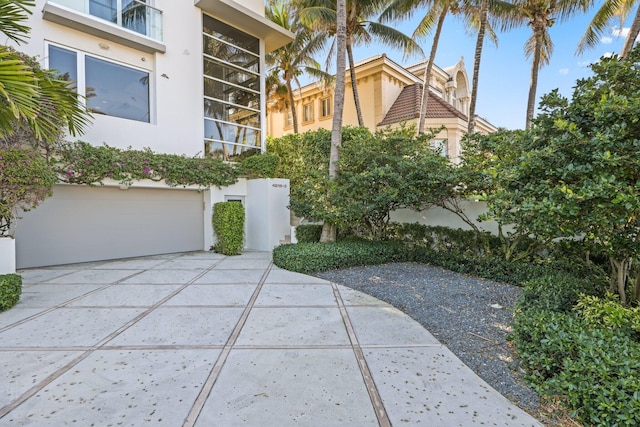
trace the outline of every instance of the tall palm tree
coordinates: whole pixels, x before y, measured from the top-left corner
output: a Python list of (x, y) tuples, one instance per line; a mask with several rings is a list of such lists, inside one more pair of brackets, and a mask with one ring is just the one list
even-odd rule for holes
[(628, 55), (640, 33), (640, 3), (636, 0), (605, 0), (596, 13), (586, 29), (584, 34), (579, 42), (576, 53), (581, 54), (588, 48), (596, 45), (605, 31), (609, 28), (610, 21), (615, 18), (619, 19), (621, 28), (631, 12), (634, 6), (638, 4), (629, 33), (627, 35), (621, 52), (619, 57), (624, 57)]
[(526, 122), (526, 129), (530, 129), (535, 107), (538, 77), (539, 71), (541, 67), (548, 64), (553, 51), (553, 44), (548, 29), (557, 22), (562, 22), (581, 12), (585, 12), (592, 5), (592, 0), (514, 0), (514, 12), (510, 16), (506, 26), (511, 27), (526, 24), (532, 28), (532, 35), (525, 43), (524, 49), (526, 57), (532, 57), (530, 86), (527, 105)]
[(266, 17), (280, 26), (294, 33), (294, 40), (288, 44), (268, 54), (265, 59), (267, 64), (271, 69), (270, 75), (272, 79), (279, 75), (284, 82), (289, 98), (288, 104), (292, 117), (294, 133), (299, 133), (297, 112), (294, 100), (294, 83), (299, 87), (299, 77), (304, 73), (323, 79), (327, 79), (327, 75), (322, 71), (319, 63), (314, 59), (314, 55), (324, 48), (326, 40), (326, 36), (320, 33), (314, 33), (299, 22), (296, 11), (290, 3), (285, 0), (270, 0), (266, 12)]
[[(346, 67), (345, 54), (347, 42), (347, 21), (346, 4), (347, 0), (337, 0), (336, 9), (336, 86), (334, 94), (334, 112), (332, 124), (331, 143), (329, 165), (329, 181), (332, 182), (336, 180), (338, 173), (339, 149), (342, 142), (342, 127), (345, 92), (345, 75)], [(336, 238), (336, 225), (325, 219), (320, 240), (322, 242), (335, 242)], [(331, 185), (327, 190), (331, 192)], [(328, 196), (328, 200), (332, 199)]]
[[(6, 141), (19, 130), (28, 130), (36, 141), (56, 141), (60, 136), (61, 129), (66, 127), (72, 136), (82, 132), (89, 121), (89, 115), (78, 101), (76, 93), (68, 87), (69, 82), (59, 80), (53, 72), (41, 69), (35, 61), (7, 46), (0, 46), (0, 139)], [(24, 24), (34, 4), (32, 0), (0, 0), (0, 32), (17, 44), (26, 41), (30, 28)]]
[[(364, 127), (364, 123), (359, 98), (355, 70), (355, 63), (353, 55), (353, 48), (361, 44), (368, 45), (374, 38), (391, 47), (401, 49), (406, 55), (421, 51), (420, 47), (408, 36), (394, 28), (372, 20), (378, 16), (389, 0), (346, 0), (347, 19), (346, 26), (346, 49), (349, 66), (352, 90), (359, 125)], [(335, 0), (297, 0), (300, 10), (299, 16), (301, 21), (316, 30), (332, 36), (336, 34), (336, 27), (337, 17)], [(333, 47), (329, 53), (328, 61), (332, 58)]]

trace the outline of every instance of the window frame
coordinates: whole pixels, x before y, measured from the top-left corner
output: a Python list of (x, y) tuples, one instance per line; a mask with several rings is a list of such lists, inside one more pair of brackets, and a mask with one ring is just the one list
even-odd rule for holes
[(80, 94), (79, 101), (82, 105), (87, 106), (86, 98), (87, 92), (86, 58), (88, 57), (135, 71), (146, 73), (148, 77), (148, 106), (148, 120), (146, 121), (112, 115), (97, 113), (96, 116), (102, 116), (142, 123), (151, 124), (155, 124), (156, 111), (155, 106), (155, 83), (153, 71), (134, 66), (130, 64), (108, 58), (75, 48), (49, 41), (45, 41), (45, 65), (48, 70), (50, 63), (50, 47), (54, 47), (60, 49), (72, 52), (76, 55), (76, 73), (77, 79), (75, 82), (75, 91)]
[[(314, 110), (313, 106), (314, 104), (313, 102), (309, 102), (307, 103), (303, 103), (302, 108), (303, 123), (310, 123), (314, 121)], [(309, 111), (309, 117), (307, 117), (307, 111)]]
[[(331, 96), (326, 96), (328, 97), (321, 98), (320, 101), (320, 119), (324, 119), (328, 118), (332, 116), (332, 107)], [(325, 108), (325, 103), (326, 105), (326, 109)], [(326, 113), (325, 115), (325, 109)]]

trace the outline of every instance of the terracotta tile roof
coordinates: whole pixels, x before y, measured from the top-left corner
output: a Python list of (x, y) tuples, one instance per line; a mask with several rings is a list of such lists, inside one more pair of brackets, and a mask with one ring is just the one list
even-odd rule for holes
[[(422, 84), (415, 84), (404, 87), (402, 91), (387, 113), (385, 117), (377, 126), (389, 125), (418, 118), (419, 116), (422, 92)], [(434, 93), (429, 99), (427, 106), (427, 118), (452, 118), (456, 117), (466, 121), (468, 117)]]

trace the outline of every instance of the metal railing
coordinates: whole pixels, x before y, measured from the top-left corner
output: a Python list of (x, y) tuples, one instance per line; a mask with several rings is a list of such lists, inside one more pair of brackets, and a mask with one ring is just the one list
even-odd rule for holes
[(49, 0), (50, 3), (54, 3), (67, 8), (108, 21), (118, 26), (138, 33), (157, 41), (162, 41), (163, 35), (162, 31), (163, 27), (162, 11), (145, 3), (144, 1), (134, 0)]

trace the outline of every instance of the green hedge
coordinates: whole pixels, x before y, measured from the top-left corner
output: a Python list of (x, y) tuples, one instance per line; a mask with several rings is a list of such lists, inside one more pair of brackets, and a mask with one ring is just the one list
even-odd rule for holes
[(298, 243), (315, 243), (319, 242), (322, 232), (323, 225), (311, 224), (307, 224), (303, 225), (296, 226), (295, 235)]
[(4, 311), (9, 309), (18, 303), (22, 290), (22, 277), (17, 274), (7, 274), (5, 275), (0, 275), (0, 311)]
[(281, 245), (273, 250), (273, 263), (281, 268), (306, 274), (356, 266), (380, 264), (404, 261), (406, 260), (406, 251), (403, 245), (395, 242), (351, 241), (347, 240), (334, 243), (304, 243)]
[(214, 204), (213, 217), (213, 226), (217, 240), (214, 246), (214, 250), (225, 255), (237, 255), (241, 253), (243, 248), (244, 234), (244, 225), (245, 217), (244, 208), (242, 204), (238, 202), (221, 202)]

